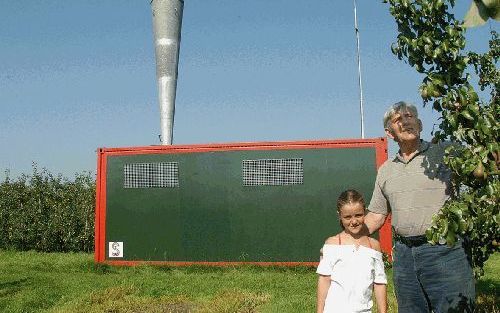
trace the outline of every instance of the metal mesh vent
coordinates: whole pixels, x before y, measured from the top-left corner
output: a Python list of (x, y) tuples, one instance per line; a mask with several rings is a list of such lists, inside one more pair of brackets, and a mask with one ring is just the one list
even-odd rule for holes
[(162, 163), (139, 163), (125, 164), (124, 169), (124, 188), (166, 188), (179, 187), (178, 170), (178, 162), (164, 162)]
[(303, 159), (297, 158), (292, 159), (270, 159), (248, 160), (242, 160), (242, 171), (243, 185), (246, 186), (271, 185), (286, 185), (303, 184)]

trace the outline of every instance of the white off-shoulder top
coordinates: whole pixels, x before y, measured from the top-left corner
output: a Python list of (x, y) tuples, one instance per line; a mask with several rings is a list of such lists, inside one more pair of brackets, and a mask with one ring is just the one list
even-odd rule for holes
[(361, 312), (371, 312), (373, 283), (382, 284), (387, 284), (387, 280), (384, 269), (384, 265), (381, 252), (363, 246), (347, 245), (337, 245), (325, 244), (322, 249), (323, 255), (316, 272), (321, 275), (331, 276), (331, 284), (325, 302), (324, 312), (346, 313)]

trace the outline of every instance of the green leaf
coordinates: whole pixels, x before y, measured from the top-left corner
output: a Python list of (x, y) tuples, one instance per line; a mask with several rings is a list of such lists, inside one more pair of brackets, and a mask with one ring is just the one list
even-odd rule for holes
[(440, 237), (443, 237), (447, 235), (448, 231), (448, 224), (445, 220), (441, 220), (438, 222), (441, 222), (439, 226), (440, 226), (441, 230), (440, 233)]
[(473, 0), (469, 9), (464, 18), (464, 27), (473, 27), (480, 26), (486, 23), (486, 22), (490, 17), (496, 20), (500, 20), (500, 0)]
[(459, 223), (459, 231), (462, 235), (468, 228), (468, 225), (466, 221), (462, 219)]
[(486, 187), (488, 194), (488, 195), (493, 196), (495, 195), (495, 190), (492, 184), (488, 184)]
[(487, 7), (489, 17), (494, 19), (498, 21), (500, 21), (500, 0), (482, 0), (483, 4)]
[(455, 205), (449, 207), (449, 211), (460, 218), (462, 217), (462, 211), (460, 207)]
[(460, 114), (467, 119), (473, 121), (474, 119), (474, 117), (468, 112), (470, 111), (465, 110), (460, 113)]
[(446, 237), (446, 241), (449, 247), (454, 246), (454, 245), (456, 241), (456, 236), (455, 232), (451, 229), (450, 229)]

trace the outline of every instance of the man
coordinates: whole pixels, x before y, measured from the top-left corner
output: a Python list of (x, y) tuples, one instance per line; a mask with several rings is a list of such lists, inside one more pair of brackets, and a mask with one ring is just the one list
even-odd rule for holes
[(444, 244), (432, 245), (427, 242), (425, 232), (431, 224), (432, 216), (439, 211), (451, 194), (452, 189), (450, 183), (451, 172), (443, 163), (444, 150), (448, 144), (432, 144), (420, 139), (422, 125), (415, 106), (402, 102), (397, 102), (385, 113), (383, 121), (386, 135), (397, 143), (400, 149), (395, 158), (387, 160), (379, 169), (372, 197), (365, 222), (371, 234), (382, 226), (387, 215), (391, 212), (394, 239), (393, 258), (394, 281), (399, 313), (408, 313), (431, 312), (437, 313), (452, 312), (472, 312), (475, 298), (475, 290), (472, 270), (463, 246), (464, 242), (460, 238), (453, 248)]

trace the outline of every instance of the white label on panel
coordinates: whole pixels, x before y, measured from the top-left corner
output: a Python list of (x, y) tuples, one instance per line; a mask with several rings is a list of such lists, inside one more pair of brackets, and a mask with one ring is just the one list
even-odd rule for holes
[(109, 242), (109, 257), (112, 258), (122, 258), (123, 256), (123, 242)]

